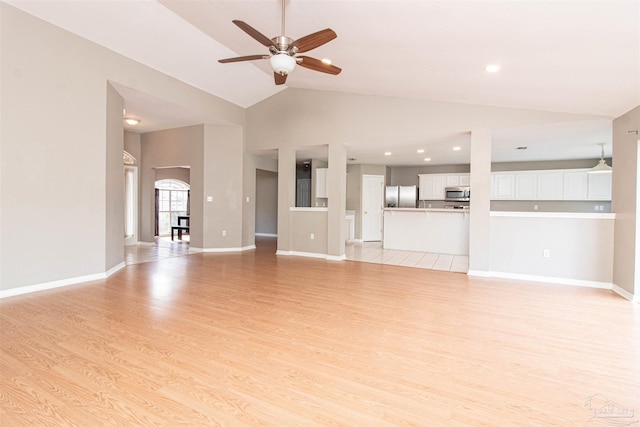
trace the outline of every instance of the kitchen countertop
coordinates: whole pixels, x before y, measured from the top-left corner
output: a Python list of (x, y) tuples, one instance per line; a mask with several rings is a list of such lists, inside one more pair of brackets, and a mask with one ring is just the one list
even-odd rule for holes
[(383, 208), (384, 211), (395, 212), (437, 212), (458, 213), (462, 213), (464, 212), (469, 213), (470, 209), (456, 209), (434, 208)]

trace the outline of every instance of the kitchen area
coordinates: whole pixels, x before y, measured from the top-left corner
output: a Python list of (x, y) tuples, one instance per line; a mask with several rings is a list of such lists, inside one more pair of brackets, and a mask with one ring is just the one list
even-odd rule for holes
[[(535, 280), (546, 280), (547, 275), (577, 284), (600, 287), (607, 279), (607, 261), (611, 256), (610, 240), (613, 217), (611, 213), (611, 174), (592, 173), (593, 160), (571, 160), (526, 163), (493, 163), (490, 177), (491, 235), (493, 274)], [(366, 221), (366, 210), (348, 200), (347, 206), (355, 215), (355, 240), (346, 247), (346, 259), (422, 268), (469, 273), (469, 246), (471, 190), (468, 164), (446, 166), (418, 167), (385, 167), (379, 239), (362, 239), (360, 220)], [(361, 175), (352, 177), (363, 182), (362, 175), (376, 170), (362, 168)], [(588, 261), (575, 264), (576, 259)]]
[[(468, 184), (468, 175), (440, 175), (437, 180), (428, 175), (419, 175), (420, 186), (385, 186), (385, 206), (383, 210), (383, 249), (390, 249), (459, 255), (468, 255), (469, 239), (469, 216), (470, 188)], [(458, 184), (451, 187), (447, 184)]]

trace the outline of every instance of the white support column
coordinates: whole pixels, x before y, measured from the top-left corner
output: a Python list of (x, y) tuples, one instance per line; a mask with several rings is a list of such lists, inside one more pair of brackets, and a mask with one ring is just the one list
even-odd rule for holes
[(490, 242), (490, 202), (491, 180), (491, 159), (492, 135), (490, 130), (484, 129), (480, 130), (472, 130), (471, 135), (470, 160), (470, 183), (471, 191), (470, 214), (469, 257), (469, 275), (488, 275), (491, 269)]

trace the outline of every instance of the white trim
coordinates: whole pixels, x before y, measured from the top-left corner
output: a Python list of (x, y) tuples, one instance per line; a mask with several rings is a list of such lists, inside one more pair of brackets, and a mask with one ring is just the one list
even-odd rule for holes
[(264, 237), (277, 237), (277, 234), (265, 233), (260, 233), (256, 232), (255, 235), (255, 236)]
[(289, 251), (288, 255), (295, 256), (305, 257), (326, 259), (326, 254), (317, 253), (313, 253), (296, 251)]
[(328, 207), (291, 207), (288, 209), (292, 212), (328, 212)]
[(275, 255), (288, 256), (296, 256), (314, 258), (319, 259), (323, 259), (331, 261), (342, 261), (346, 259), (346, 255), (335, 256), (318, 253), (314, 253), (297, 251), (284, 251), (278, 250)]
[[(543, 276), (520, 274), (502, 272), (490, 271), (486, 277), (493, 277), (510, 279), (528, 281), (559, 284), (605, 289), (612, 289), (613, 283), (582, 280), (557, 277)], [(467, 274), (474, 275), (481, 275), (479, 274), (472, 274), (471, 271)], [(482, 272), (472, 271), (475, 273), (484, 273)]]
[(611, 220), (615, 219), (616, 215), (615, 213), (584, 213), (562, 212), (533, 212), (499, 211), (491, 211), (489, 216), (496, 217), (509, 217), (532, 218), (553, 218), (576, 219), (604, 219)]
[(123, 262), (105, 272), (94, 274), (70, 278), (49, 282), (14, 288), (0, 291), (0, 299), (15, 296), (52, 289), (88, 282), (105, 279), (112, 275), (126, 266), (127, 265)]
[(612, 286), (612, 290), (617, 294), (626, 299), (637, 304), (640, 304), (640, 297), (635, 296), (626, 290), (617, 285), (613, 284)]
[(154, 246), (157, 244), (154, 242), (144, 242), (138, 241), (136, 244), (139, 246), (144, 246), (149, 247)]
[(466, 273), (470, 276), (485, 277), (491, 277), (491, 272), (485, 271), (474, 270), (470, 270)]
[(222, 248), (200, 248), (190, 247), (190, 249), (196, 252), (213, 253), (241, 252), (254, 249), (257, 247), (254, 245), (251, 245), (242, 247)]
[(126, 267), (126, 263), (124, 261), (115, 266), (105, 272), (105, 278), (107, 278), (109, 277), (118, 271)]

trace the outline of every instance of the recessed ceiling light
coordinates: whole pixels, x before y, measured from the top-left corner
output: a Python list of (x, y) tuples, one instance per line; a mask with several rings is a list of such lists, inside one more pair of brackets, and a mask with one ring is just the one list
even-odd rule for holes
[(495, 73), (499, 71), (501, 67), (499, 66), (501, 65), (494, 64), (490, 64), (485, 67), (485, 70), (490, 73)]
[(324, 58), (320, 61), (325, 64), (330, 65), (332, 64), (332, 61), (331, 60), (327, 58)]
[(431, 161), (431, 158), (424, 158), (424, 161), (427, 162)]
[(346, 160), (351, 161), (355, 161), (358, 159), (354, 158), (349, 158)]
[(384, 154), (385, 156), (389, 156), (393, 153), (389, 152), (385, 152)]
[(520, 146), (515, 149), (519, 150), (525, 150), (529, 147), (525, 146)]
[(136, 125), (140, 123), (140, 120), (136, 118), (125, 118), (124, 120), (127, 124), (132, 125)]
[(453, 151), (460, 151), (461, 149), (462, 148), (458, 146), (454, 146), (456, 147), (453, 147)]
[(425, 150), (423, 149), (419, 149), (418, 148), (417, 153), (421, 153), (420, 154), (425, 152)]

